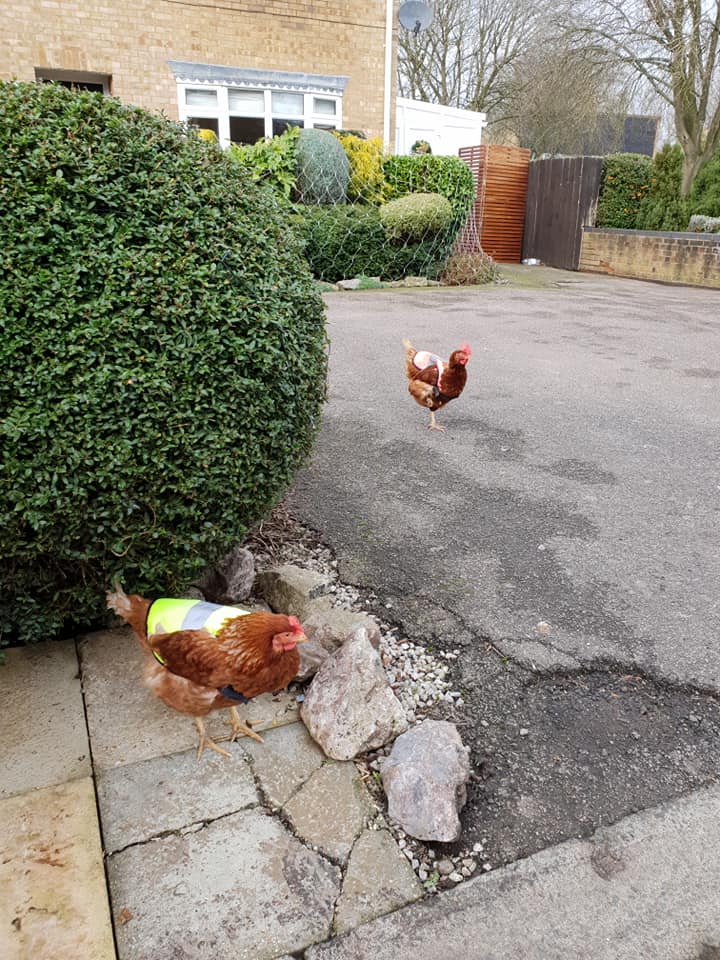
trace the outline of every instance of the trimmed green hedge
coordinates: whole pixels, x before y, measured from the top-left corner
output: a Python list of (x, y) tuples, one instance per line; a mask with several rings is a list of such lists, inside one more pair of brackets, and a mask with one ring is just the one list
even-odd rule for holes
[(648, 191), (651, 161), (649, 157), (636, 154), (614, 154), (606, 157), (604, 161), (597, 211), (596, 222), (597, 227), (625, 229), (634, 229), (641, 204)]
[(323, 307), (297, 243), (273, 197), (237, 173), (237, 166), (217, 148), (169, 121), (96, 94), (78, 93), (53, 85), (0, 83), (0, 464), (0, 630), (4, 638), (39, 639), (104, 619), (104, 591), (116, 573), (130, 590), (154, 595), (180, 591), (204, 566), (230, 549), (279, 497), (310, 450), (325, 394), (326, 357)]
[(693, 183), (688, 200), (691, 213), (713, 217), (720, 217), (720, 149), (718, 149), (708, 162), (700, 169)]
[(458, 230), (469, 214), (474, 198), (474, 181), (469, 167), (460, 158), (419, 154), (408, 156), (386, 156), (383, 160), (383, 172), (386, 183), (386, 194), (389, 201), (412, 193), (437, 193), (447, 198), (452, 206), (454, 219), (458, 224)]
[(440, 194), (426, 193), (417, 193), (408, 195), (389, 202), (379, 209), (381, 221), (389, 238), (399, 240), (417, 241), (432, 237), (449, 227), (454, 216), (450, 202)]

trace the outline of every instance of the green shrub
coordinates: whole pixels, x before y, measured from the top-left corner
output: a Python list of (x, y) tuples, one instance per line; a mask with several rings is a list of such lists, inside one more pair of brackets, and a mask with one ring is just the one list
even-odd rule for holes
[(277, 202), (241, 175), (227, 155), (175, 124), (100, 95), (70, 91), (55, 85), (0, 83), (0, 433), (0, 630), (6, 638), (37, 639), (104, 618), (104, 591), (116, 573), (130, 590), (155, 595), (179, 591), (206, 564), (229, 550), (275, 502), (310, 449), (324, 399), (326, 360), (322, 302)]
[(648, 190), (640, 203), (634, 227), (639, 230), (686, 231), (688, 218), (687, 202), (682, 200), (680, 194), (683, 160), (683, 153), (680, 146), (667, 144), (656, 154), (651, 163), (648, 175)]
[(708, 162), (700, 169), (693, 182), (688, 200), (689, 211), (693, 214), (700, 214), (712, 217), (720, 216), (720, 149), (718, 149)]
[(297, 223), (306, 243), (305, 253), (315, 277), (331, 283), (361, 276), (373, 276), (393, 281), (409, 275), (422, 275), (435, 279), (443, 267), (449, 248), (445, 234), (430, 240), (398, 246), (388, 242), (378, 208), (366, 205), (339, 205), (332, 207), (297, 207)]
[(368, 139), (345, 133), (335, 132), (349, 160), (350, 174), (347, 192), (347, 197), (350, 202), (361, 202), (377, 204), (382, 203), (385, 198), (385, 190), (382, 163), (383, 159), (382, 142), (379, 137)]
[(249, 175), (252, 180), (267, 186), (285, 200), (289, 200), (295, 187), (297, 158), (296, 156), (299, 127), (290, 127), (284, 132), (276, 137), (262, 139), (251, 145), (231, 145), (228, 151), (229, 157), (234, 160), (240, 170)]
[(458, 230), (465, 221), (470, 211), (474, 198), (474, 181), (469, 167), (460, 158), (418, 154), (409, 156), (386, 156), (382, 162), (388, 200), (392, 200), (410, 193), (430, 192), (440, 194), (448, 199), (452, 207), (454, 219)]
[(450, 254), (440, 278), (444, 284), (453, 286), (458, 285), (479, 285), (494, 282), (500, 279), (501, 272), (494, 260), (488, 255), (482, 252), (461, 252)]
[(634, 154), (614, 154), (606, 157), (604, 161), (597, 211), (596, 226), (601, 227), (623, 229), (634, 229), (639, 209), (649, 187), (650, 157)]
[(454, 218), (450, 202), (440, 194), (428, 193), (414, 193), (389, 202), (380, 209), (380, 218), (388, 237), (395, 240), (416, 241), (431, 237), (448, 228)]
[(297, 143), (297, 160), (296, 179), (297, 197), (300, 202), (307, 204), (332, 204), (345, 202), (350, 174), (350, 165), (346, 154), (337, 138), (327, 131), (312, 129), (303, 129), (299, 135)]

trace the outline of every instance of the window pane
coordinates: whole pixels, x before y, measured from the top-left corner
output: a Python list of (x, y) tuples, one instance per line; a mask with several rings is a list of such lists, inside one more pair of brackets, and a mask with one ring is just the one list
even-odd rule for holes
[(336, 116), (336, 101), (334, 100), (323, 98), (313, 98), (313, 112), (316, 115), (331, 116)]
[(206, 109), (213, 110), (217, 109), (217, 93), (214, 89), (208, 90), (186, 89), (186, 106), (201, 107)]
[(241, 89), (229, 89), (228, 94), (228, 102), (230, 111), (241, 113), (245, 116), (260, 116), (264, 115), (264, 93), (261, 91), (253, 91)]
[(273, 136), (278, 136), (285, 132), (289, 127), (298, 127), (302, 128), (304, 125), (303, 121), (292, 119), (273, 119), (272, 126)]
[(264, 137), (265, 127), (265, 122), (263, 118), (254, 118), (238, 117), (230, 116), (230, 138), (232, 142), (242, 144), (253, 144)]
[(284, 92), (272, 92), (272, 110), (273, 114), (283, 114), (287, 116), (302, 116), (304, 111), (304, 98), (303, 94)]
[(189, 117), (187, 123), (201, 129), (212, 130), (216, 136), (219, 136), (218, 119), (214, 118), (205, 118)]

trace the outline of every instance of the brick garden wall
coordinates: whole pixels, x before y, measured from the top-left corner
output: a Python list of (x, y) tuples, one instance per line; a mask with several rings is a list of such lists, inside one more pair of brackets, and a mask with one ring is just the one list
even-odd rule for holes
[(382, 135), (386, 0), (262, 0), (136, 0), (2, 0), (2, 42), (0, 46), (0, 79), (34, 80), (36, 68), (90, 72), (112, 76), (111, 93), (125, 101), (178, 119), (176, 85), (167, 60), (200, 62), (227, 66), (345, 76), (349, 77), (343, 101), (343, 127), (364, 129), (370, 136)]
[(635, 278), (720, 288), (720, 235), (710, 235), (588, 228), (583, 231), (579, 271), (602, 273)]

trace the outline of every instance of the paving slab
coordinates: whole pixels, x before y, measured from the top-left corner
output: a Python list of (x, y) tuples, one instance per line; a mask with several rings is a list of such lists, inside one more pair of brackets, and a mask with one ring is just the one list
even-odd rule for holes
[(377, 811), (353, 762), (328, 762), (316, 771), (283, 808), (297, 834), (337, 862), (345, 863), (356, 840), (368, 821)]
[(418, 899), (423, 895), (423, 889), (416, 877), (411, 866), (388, 831), (368, 829), (363, 832), (352, 849), (345, 874), (342, 893), (336, 906), (334, 929), (338, 933), (343, 933), (380, 916), (389, 913)]
[(307, 951), (305, 960), (394, 960), (406, 956), (418, 960), (468, 960), (568, 960), (574, 958), (610, 960), (709, 960), (720, 955), (720, 786), (713, 786), (667, 805), (626, 818), (614, 826), (598, 830), (588, 842), (570, 841), (462, 885), (457, 889), (370, 922), (337, 939)]
[(5, 650), (6, 665), (0, 667), (0, 702), (2, 706), (2, 727), (0, 731), (0, 799), (28, 791), (89, 776), (91, 769), (82, 695), (74, 641), (44, 643)]
[(259, 803), (260, 798), (255, 786), (249, 759), (237, 749), (229, 759), (207, 751), (199, 761), (194, 751), (156, 758), (103, 771), (98, 775), (97, 790), (105, 849), (109, 854), (134, 843), (144, 842), (165, 832), (175, 830), (230, 814)]
[(119, 960), (154, 960), (161, 957), (194, 960), (221, 957), (236, 960), (269, 960), (287, 952), (300, 950), (330, 935), (334, 904), (340, 889), (340, 869), (295, 840), (276, 819), (255, 809), (227, 816), (185, 836), (172, 835), (129, 848), (108, 858), (108, 871), (114, 915), (125, 919), (116, 926)]
[(44, 788), (0, 801), (0, 890), (0, 957), (4, 960), (114, 960), (115, 956), (93, 784), (89, 777), (68, 783)]
[(262, 745), (246, 737), (241, 741), (242, 749), (251, 757), (254, 773), (268, 803), (274, 808), (279, 810), (325, 760), (325, 756), (301, 722), (297, 722), (264, 733)]
[[(82, 637), (79, 642), (88, 726), (93, 747), (93, 758), (96, 770), (144, 761), (150, 758), (180, 753), (197, 745), (197, 733), (191, 718), (170, 709), (150, 694), (143, 682), (145, 656), (128, 627), (96, 632)], [(298, 720), (298, 706), (292, 694), (285, 692), (278, 695), (266, 694), (239, 708), (240, 715), (261, 732)], [(206, 719), (206, 728), (212, 737), (222, 737), (229, 732), (226, 710), (212, 712)]]

